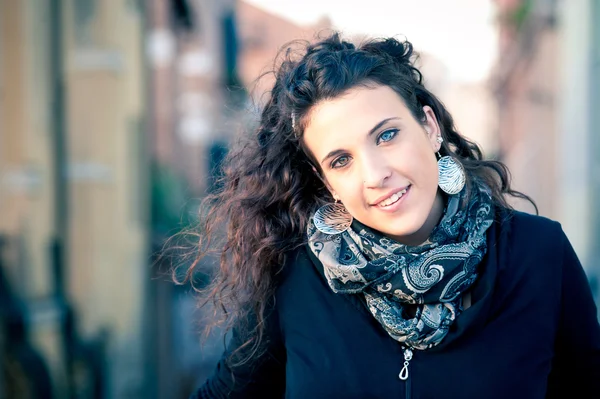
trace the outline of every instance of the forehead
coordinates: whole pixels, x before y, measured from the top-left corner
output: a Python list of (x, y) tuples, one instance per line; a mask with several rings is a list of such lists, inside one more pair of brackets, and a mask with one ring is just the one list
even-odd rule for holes
[(368, 132), (378, 123), (384, 119), (395, 117), (405, 119), (410, 117), (410, 113), (401, 97), (392, 89), (387, 86), (378, 86), (374, 87), (359, 87), (351, 89), (339, 97), (323, 101), (315, 106), (309, 116), (308, 123), (304, 132), (304, 139), (308, 147), (318, 159), (324, 153), (336, 148), (344, 147), (366, 137)]

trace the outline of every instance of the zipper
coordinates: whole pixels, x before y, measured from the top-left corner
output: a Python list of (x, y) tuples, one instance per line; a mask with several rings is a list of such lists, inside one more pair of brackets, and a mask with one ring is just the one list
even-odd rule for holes
[(404, 358), (404, 362), (403, 367), (400, 372), (399, 374), (399, 378), (404, 381), (408, 380), (409, 375), (409, 371), (408, 367), (411, 359), (412, 359), (413, 355), (413, 353), (411, 349), (406, 347), (403, 352)]
[(409, 364), (413, 357), (413, 353), (411, 349), (407, 347), (403, 347), (403, 351), (404, 361), (403, 366), (399, 374), (399, 379), (405, 382), (406, 385), (405, 396), (406, 399), (411, 399), (411, 392), (410, 388), (411, 382), (408, 378), (409, 376)]

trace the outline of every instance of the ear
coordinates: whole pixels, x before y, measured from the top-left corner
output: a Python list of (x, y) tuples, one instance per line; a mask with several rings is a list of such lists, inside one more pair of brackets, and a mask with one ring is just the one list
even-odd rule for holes
[(423, 125), (427, 135), (433, 151), (436, 152), (441, 148), (441, 143), (438, 142), (437, 139), (441, 134), (441, 130), (439, 125), (435, 114), (433, 110), (430, 106), (424, 106), (423, 109), (426, 118)]

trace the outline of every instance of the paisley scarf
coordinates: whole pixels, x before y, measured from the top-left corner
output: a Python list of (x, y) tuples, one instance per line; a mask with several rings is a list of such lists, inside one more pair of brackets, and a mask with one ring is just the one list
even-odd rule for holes
[(309, 247), (322, 264), (329, 286), (335, 293), (348, 294), (363, 294), (370, 312), (392, 338), (414, 349), (424, 350), (439, 344), (447, 334), (450, 326), (462, 310), (462, 294), (477, 280), (478, 266), (487, 250), (486, 233), (493, 221), (494, 213), (491, 191), (484, 184), (475, 182), (468, 198), (466, 189), (455, 195), (449, 196), (443, 216), (426, 242), (418, 246), (403, 245), (354, 220), (350, 229), (338, 235), (328, 235), (318, 231), (312, 222), (308, 226)]

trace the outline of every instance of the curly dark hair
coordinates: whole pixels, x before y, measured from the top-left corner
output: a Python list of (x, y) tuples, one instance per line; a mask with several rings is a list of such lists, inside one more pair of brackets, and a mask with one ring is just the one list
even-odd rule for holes
[[(207, 210), (204, 217), (195, 260), (187, 270), (184, 282), (192, 281), (201, 259), (210, 248), (216, 249), (220, 257), (217, 273), (205, 292), (204, 301), (214, 303), (223, 316), (216, 322), (246, 330), (247, 341), (243, 345), (245, 356), (237, 363), (243, 363), (260, 351), (269, 306), (277, 286), (277, 277), (290, 253), (306, 243), (306, 230), (309, 219), (318, 207), (333, 200), (322, 179), (322, 170), (305, 146), (302, 138), (312, 107), (324, 100), (336, 98), (350, 89), (359, 86), (374, 87), (378, 85), (389, 86), (401, 97), (416, 120), (423, 123), (426, 119), (423, 107), (427, 105), (433, 109), (444, 140), (440, 152), (442, 156), (451, 155), (463, 165), (467, 173), (467, 191), (475, 178), (480, 178), (492, 189), (494, 203), (500, 208), (512, 208), (506, 199), (507, 195), (533, 201), (527, 196), (511, 189), (509, 171), (502, 162), (484, 159), (478, 145), (462, 136), (456, 130), (451, 116), (439, 99), (424, 87), (421, 73), (414, 64), (416, 55), (410, 42), (389, 38), (368, 40), (356, 46), (335, 32), (315, 42), (294, 42), (281, 49), (274, 68), (275, 83), (262, 110), (258, 126), (231, 151), (225, 161), (220, 191), (206, 198), (203, 209)], [(302, 47), (301, 53), (291, 49), (300, 43)], [(215, 246), (213, 239), (220, 236), (223, 241)]]

